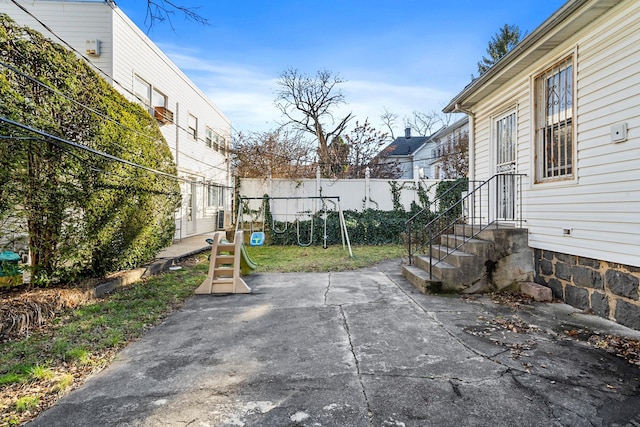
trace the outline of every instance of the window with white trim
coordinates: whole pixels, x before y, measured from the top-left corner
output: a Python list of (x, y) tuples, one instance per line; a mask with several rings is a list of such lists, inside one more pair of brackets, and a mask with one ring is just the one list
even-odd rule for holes
[(222, 206), (222, 196), (223, 192), (221, 187), (213, 185), (208, 185), (207, 198), (207, 207), (217, 207)]
[(213, 145), (213, 140), (214, 138), (212, 129), (208, 127), (206, 127), (205, 132), (205, 140), (206, 146), (211, 148)]
[(191, 137), (195, 140), (197, 140), (198, 136), (198, 118), (191, 114), (188, 114), (188, 132)]
[(164, 93), (160, 92), (157, 88), (153, 87), (152, 94), (152, 106), (155, 107), (167, 107), (167, 97)]
[(574, 160), (573, 127), (573, 57), (570, 56), (536, 77), (534, 89), (536, 103), (535, 107), (536, 145), (536, 181), (541, 182), (568, 179), (572, 179), (574, 171), (573, 158)]
[(135, 74), (134, 79), (134, 93), (136, 98), (136, 102), (142, 105), (145, 109), (150, 110), (151, 106), (151, 91), (152, 87), (150, 83), (147, 82), (139, 76)]
[(226, 138), (222, 137), (221, 136), (219, 143), (219, 151), (221, 154), (226, 155), (228, 146), (227, 147), (227, 142)]

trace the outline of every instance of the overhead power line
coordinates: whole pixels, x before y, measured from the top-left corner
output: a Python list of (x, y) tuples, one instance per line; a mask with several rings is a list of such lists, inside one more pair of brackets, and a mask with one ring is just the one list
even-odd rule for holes
[[(37, 22), (63, 44), (72, 51), (82, 58), (109, 81), (111, 81), (128, 94), (141, 102), (144, 102), (134, 92), (99, 67), (67, 41), (61, 37), (46, 24), (34, 14), (27, 9), (16, 0), (11, 0), (12, 3)], [(226, 171), (226, 168), (223, 162), (218, 165), (208, 165), (221, 171)], [(189, 133), (189, 129), (182, 126), (177, 123), (173, 123), (176, 127), (185, 132)], [(210, 127), (211, 130), (217, 135), (225, 139), (224, 136), (219, 133), (214, 129)], [(199, 136), (195, 140), (206, 143), (205, 139)], [(121, 126), (128, 128), (124, 125), (112, 119), (110, 119)], [(26, 76), (28, 78), (32, 78), (34, 77)], [(66, 95), (62, 94), (61, 95), (66, 97)]]
[(137, 168), (159, 175), (174, 179), (189, 181), (183, 178), (135, 163), (118, 157), (92, 148), (48, 133), (44, 131), (36, 129), (32, 127), (12, 120), (5, 117), (0, 117), (0, 121), (17, 127), (55, 141), (81, 150), (86, 151), (104, 158), (125, 164)]

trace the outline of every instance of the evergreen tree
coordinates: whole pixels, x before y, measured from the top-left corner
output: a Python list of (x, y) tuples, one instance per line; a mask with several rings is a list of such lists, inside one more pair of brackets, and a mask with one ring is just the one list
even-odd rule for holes
[(478, 63), (478, 71), (481, 76), (483, 74), (500, 59), (516, 46), (525, 35), (526, 34), (521, 32), (518, 26), (505, 24), (491, 39), (488, 46), (487, 51), (489, 58), (483, 56), (482, 60)]

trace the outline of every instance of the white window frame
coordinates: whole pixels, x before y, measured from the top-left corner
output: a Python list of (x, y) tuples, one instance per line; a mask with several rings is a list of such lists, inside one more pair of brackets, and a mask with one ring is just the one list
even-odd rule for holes
[(152, 87), (152, 107), (162, 107), (166, 108), (168, 104), (167, 103), (168, 97), (162, 92), (155, 87)]
[(207, 207), (211, 207), (216, 208), (222, 206), (221, 200), (222, 196), (222, 187), (215, 185), (207, 185)]
[(198, 138), (198, 118), (194, 115), (190, 113), (188, 115), (188, 131), (189, 135), (192, 139), (197, 140)]
[(133, 90), (134, 94), (136, 98), (136, 102), (143, 106), (147, 111), (151, 110), (152, 85), (140, 76), (136, 74), (134, 75)]
[(574, 113), (575, 103), (575, 54), (570, 54), (534, 77), (533, 84), (534, 97), (535, 151), (535, 183), (541, 183), (574, 180), (576, 175), (576, 154)]
[[(516, 168), (517, 152), (517, 139), (518, 131), (517, 108), (513, 107), (492, 119), (493, 145), (495, 153), (495, 168), (494, 173), (514, 172)], [(509, 144), (501, 144), (498, 140), (509, 141)]]
[(214, 137), (214, 133), (212, 129), (209, 126), (205, 127), (205, 143), (207, 147), (212, 148), (213, 146)]

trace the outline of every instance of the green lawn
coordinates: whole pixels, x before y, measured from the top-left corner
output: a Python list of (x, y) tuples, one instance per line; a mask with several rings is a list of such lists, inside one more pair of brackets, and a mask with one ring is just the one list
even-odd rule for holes
[(332, 246), (324, 249), (320, 246), (301, 247), (297, 246), (246, 246), (247, 252), (252, 260), (258, 265), (257, 272), (319, 272), (352, 270), (369, 266), (386, 259), (400, 258), (405, 256), (405, 249), (402, 245), (357, 246), (352, 247), (353, 257), (350, 257), (348, 249), (341, 246)]

